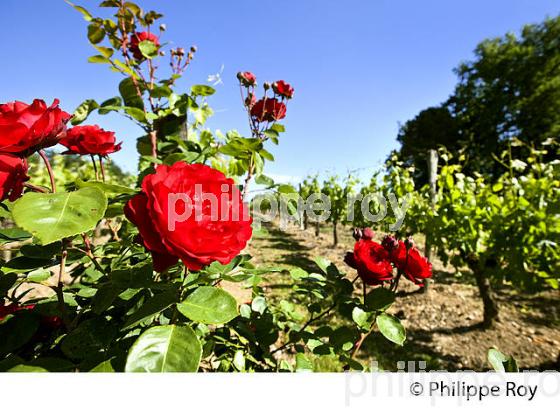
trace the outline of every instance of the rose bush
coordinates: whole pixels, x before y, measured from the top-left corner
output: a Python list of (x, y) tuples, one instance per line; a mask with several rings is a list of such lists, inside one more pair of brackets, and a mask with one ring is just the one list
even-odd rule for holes
[[(155, 11), (146, 11), (131, 1), (105, 0), (100, 5), (113, 11), (112, 17), (99, 18), (81, 6), (74, 6), (88, 24), (87, 38), (97, 52), (88, 61), (105, 65), (122, 76), (117, 95), (100, 102), (88, 98), (74, 110), (71, 120), (74, 129), (65, 130), (71, 116), (58, 107), (57, 100), (49, 107), (39, 99), (29, 105), (17, 102), (0, 105), (0, 185), (2, 193), (0, 244), (5, 247), (0, 279), (0, 370), (106, 372), (310, 371), (316, 369), (322, 357), (335, 359), (338, 370), (368, 368), (357, 360), (363, 341), (376, 330), (400, 346), (407, 336), (397, 317), (385, 313), (394, 300), (396, 289), (378, 287), (368, 292), (354, 292), (354, 277), (348, 277), (329, 261), (319, 258), (310, 270), (296, 269), (281, 273), (290, 279), (291, 297), (281, 303), (268, 298), (263, 285), (267, 274), (283, 272), (280, 268), (255, 266), (243, 251), (252, 234), (251, 217), (246, 202), (251, 183), (279, 193), (288, 189), (265, 174), (265, 165), (274, 159), (269, 147), (279, 143), (285, 127), (278, 122), (286, 117), (288, 100), (294, 96), (294, 88), (284, 81), (263, 82), (263, 95), (257, 97), (256, 76), (247, 71), (237, 75), (250, 127), (247, 138), (238, 132), (211, 132), (205, 125), (212, 112), (208, 101), (215, 89), (207, 84), (196, 84), (184, 93), (176, 85), (194, 59), (196, 48), (170, 48), (163, 38), (165, 25), (155, 35), (154, 26), (163, 16)], [(117, 112), (135, 123), (142, 134), (135, 143), (139, 153), (138, 176), (129, 185), (113, 167), (105, 170), (104, 159), (120, 148), (113, 133), (93, 124), (83, 125), (94, 111), (101, 116)], [(357, 251), (365, 278), (372, 268), (370, 243)], [(91, 158), (91, 167), (85, 167), (86, 159), (42, 150), (60, 142), (70, 153)], [(250, 291), (250, 300), (235, 298), (226, 291), (225, 282)], [(156, 63), (167, 54), (169, 65)], [(27, 180), (27, 164), (32, 164), (31, 179)], [(45, 165), (39, 167), (36, 151)]]

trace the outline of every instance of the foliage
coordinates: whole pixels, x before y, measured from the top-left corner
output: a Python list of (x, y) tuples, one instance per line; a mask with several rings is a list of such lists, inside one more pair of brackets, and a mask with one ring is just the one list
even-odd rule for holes
[[(285, 96), (282, 114), (275, 111), (273, 120), (261, 121), (251, 113), (251, 99), (243, 98), (250, 122), (250, 137), (245, 137), (235, 130), (223, 134), (206, 129), (205, 122), (212, 113), (208, 100), (215, 90), (207, 85), (193, 85), (188, 93), (178, 92), (177, 83), (194, 58), (196, 47), (166, 49), (166, 43), (160, 43), (154, 27), (163, 16), (155, 11), (146, 11), (131, 1), (109, 0), (99, 5), (111, 11), (112, 17), (102, 18), (78, 5), (71, 4), (87, 21), (87, 36), (96, 53), (88, 62), (104, 65), (123, 76), (117, 94), (101, 102), (87, 99), (75, 110), (72, 122), (75, 126), (88, 120), (90, 113), (125, 115), (145, 132), (136, 142), (140, 158), (137, 178), (123, 174), (118, 168), (97, 169), (97, 163), (55, 153), (43, 154), (46, 169), (32, 159), (31, 183), (19, 201), (2, 203), (3, 225), (0, 240), (9, 256), (0, 269), (0, 369), (18, 371), (77, 371), (81, 372), (312, 371), (315, 358), (326, 355), (338, 358), (341, 370), (364, 368), (354, 359), (363, 341), (378, 325), (380, 332), (399, 345), (404, 342), (404, 329), (397, 319), (383, 314), (395, 296), (382, 294), (387, 303), (377, 304), (378, 288), (361, 298), (354, 296), (354, 286), (332, 263), (321, 259), (316, 272), (291, 271), (293, 298), (275, 304), (267, 299), (262, 285), (265, 275), (278, 269), (253, 266), (250, 255), (240, 255), (227, 265), (215, 262), (198, 271), (191, 271), (181, 264), (156, 274), (150, 254), (137, 240), (138, 229), (124, 218), (123, 209), (146, 175), (162, 164), (172, 165), (178, 161), (207, 164), (242, 182), (244, 195), (251, 180), (281, 192), (294, 192), (293, 188), (276, 184), (264, 174), (265, 163), (275, 159), (265, 146), (278, 143), (285, 128), (276, 121), (285, 113), (285, 103), (293, 94), (293, 88), (280, 80), (272, 85), (275, 95), (281, 87)], [(252, 290), (251, 300), (241, 304), (221, 286), (227, 281)], [(349, 322), (343, 327), (334, 326), (331, 314), (341, 314)], [(170, 71), (161, 70), (161, 58), (170, 53)], [(242, 92), (254, 94), (256, 85), (241, 83)], [(163, 36), (166, 27), (160, 24), (159, 35)], [(22, 291), (32, 285), (38, 292)], [(271, 85), (265, 84), (265, 100)]]

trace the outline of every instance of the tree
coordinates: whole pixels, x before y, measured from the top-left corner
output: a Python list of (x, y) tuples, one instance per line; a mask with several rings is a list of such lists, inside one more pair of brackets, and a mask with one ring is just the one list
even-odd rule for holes
[(442, 146), (449, 150), (455, 150), (460, 147), (459, 140), (459, 130), (457, 122), (455, 118), (451, 113), (446, 105), (442, 105), (437, 107), (431, 107), (422, 111), (413, 119), (408, 121), (400, 127), (397, 141), (401, 143), (401, 147), (398, 153), (401, 161), (405, 162), (405, 165), (414, 167), (414, 179), (416, 184), (420, 186), (428, 182), (428, 173), (427, 158), (429, 149), (437, 149)]
[(536, 25), (527, 25), (523, 29), (519, 38), (510, 33), (502, 37), (486, 40), (479, 44), (475, 51), (475, 59), (460, 65), (456, 71), (459, 77), (459, 82), (449, 102), (453, 114), (459, 123), (460, 139), (465, 144), (468, 161), (467, 170), (488, 172), (498, 176), (501, 170), (496, 162), (492, 160), (493, 155), (497, 155), (507, 147), (506, 141), (514, 137), (526, 143), (534, 144), (556, 136), (560, 131), (560, 48), (557, 43), (560, 36), (560, 16)]

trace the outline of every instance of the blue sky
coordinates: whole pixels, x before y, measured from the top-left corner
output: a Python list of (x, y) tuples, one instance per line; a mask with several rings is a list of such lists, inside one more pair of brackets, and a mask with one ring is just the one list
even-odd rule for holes
[[(317, 172), (345, 172), (349, 169), (378, 167), (396, 143), (397, 125), (415, 116), (420, 110), (444, 101), (453, 90), (456, 80), (453, 70), (461, 61), (470, 59), (476, 44), (485, 38), (519, 30), (526, 23), (540, 22), (547, 16), (556, 16), (560, 11), (559, 0), (471, 0), (467, 1), (431, 0), (240, 0), (236, 1), (138, 0), (144, 8), (163, 12), (168, 29), (162, 40), (187, 47), (195, 43), (199, 50), (182, 87), (206, 82), (207, 75), (217, 73), (224, 64), (223, 83), (209, 101), (217, 113), (208, 126), (222, 130), (235, 129), (247, 134), (246, 118), (241, 106), (235, 73), (240, 70), (252, 70), (260, 81), (284, 79), (294, 85), (296, 93), (288, 108), (287, 131), (278, 147), (271, 148), (277, 160), (267, 168), (268, 175), (301, 176)], [(83, 99), (92, 98), (102, 101), (117, 94), (117, 85), (121, 78), (102, 65), (87, 64), (88, 56), (95, 54), (86, 38), (86, 21), (62, 0), (0, 0), (2, 63), (0, 67), (0, 102), (59, 98), (64, 109), (71, 112)], [(112, 157), (129, 172), (136, 168), (135, 140), (141, 131), (116, 115), (91, 118), (105, 128), (113, 130), (124, 143), (124, 149)], [(98, 1), (76, 0), (78, 4), (94, 9)]]

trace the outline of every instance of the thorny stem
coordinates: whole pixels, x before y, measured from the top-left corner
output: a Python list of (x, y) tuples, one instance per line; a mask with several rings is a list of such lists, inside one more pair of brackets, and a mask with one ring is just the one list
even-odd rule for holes
[(368, 337), (371, 335), (374, 329), (375, 325), (372, 325), (372, 326), (369, 331), (361, 336), (359, 341), (358, 341), (354, 350), (351, 356), (352, 359), (355, 359), (363, 344), (367, 338)]
[(92, 245), (88, 235), (84, 233), (82, 236), (86, 250), (85, 252), (87, 257), (88, 256), (95, 266), (99, 271), (104, 273), (105, 271), (101, 265), (99, 263), (92, 250)]
[(51, 192), (54, 193), (56, 192), (56, 188), (53, 170), (51, 166), (50, 162), (44, 150), (39, 150), (39, 154), (40, 156), (43, 160), (46, 166), (49, 175), (51, 187)]

